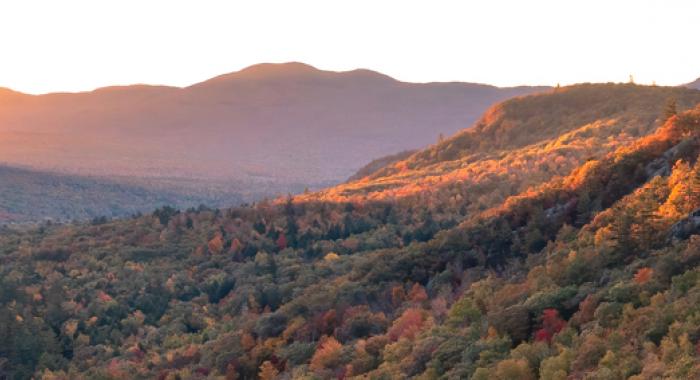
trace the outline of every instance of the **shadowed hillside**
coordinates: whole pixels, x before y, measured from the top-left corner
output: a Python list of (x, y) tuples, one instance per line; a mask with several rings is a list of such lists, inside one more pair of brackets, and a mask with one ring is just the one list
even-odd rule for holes
[(347, 180), (349, 181), (353, 181), (361, 179), (373, 174), (383, 168), (397, 162), (405, 159), (416, 152), (415, 150), (407, 150), (398, 153), (386, 156), (373, 160), (361, 168)]

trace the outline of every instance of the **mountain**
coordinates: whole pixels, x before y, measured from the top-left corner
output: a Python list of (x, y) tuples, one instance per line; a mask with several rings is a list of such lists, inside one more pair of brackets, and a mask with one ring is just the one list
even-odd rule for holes
[(700, 78), (699, 78), (694, 81), (683, 86), (690, 88), (700, 90)]
[(362, 179), (303, 196), (305, 199), (339, 201), (378, 200), (420, 194), (426, 191), (447, 193), (471, 199), (469, 207), (477, 209), (503, 201), (508, 197), (558, 175), (565, 175), (590, 158), (611, 152), (654, 130), (669, 99), (675, 99), (679, 109), (686, 109), (700, 102), (700, 92), (678, 87), (637, 86), (628, 84), (583, 84), (525, 97), (511, 99), (493, 106), (470, 128), (464, 130), (403, 160), (391, 164)]
[(184, 88), (139, 85), (109, 87), (82, 93), (61, 93), (33, 96), (5, 90), (0, 91), (0, 162), (74, 174), (196, 180), (202, 181), (235, 180), (247, 183), (249, 188), (274, 187), (278, 193), (292, 191), (299, 188), (325, 186), (343, 181), (371, 159), (408, 149), (421, 147), (435, 140), (440, 133), (451, 134), (471, 123), (493, 102), (544, 89), (540, 87), (499, 88), (469, 83), (405, 83), (369, 70), (339, 72), (323, 71), (301, 63), (256, 65)]
[[(166, 207), (138, 218), (93, 224), (49, 225), (34, 229), (5, 227), (0, 235), (0, 338), (0, 376), (16, 378), (81, 379), (211, 378), (528, 379), (691, 379), (700, 377), (698, 309), (700, 290), (700, 101), (692, 90), (629, 85), (582, 85), (510, 100), (493, 107), (473, 127), (356, 181), (326, 190), (222, 210), (203, 209), (180, 212)], [(677, 101), (678, 113), (660, 118), (670, 95)], [(412, 176), (415, 189), (401, 182), (404, 174)], [(403, 189), (387, 193), (383, 186)]]

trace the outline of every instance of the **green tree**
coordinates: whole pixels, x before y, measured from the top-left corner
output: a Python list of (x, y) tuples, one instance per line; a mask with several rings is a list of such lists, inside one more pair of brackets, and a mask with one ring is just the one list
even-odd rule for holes
[(664, 115), (663, 113), (664, 120), (668, 120), (672, 117), (677, 115), (677, 100), (674, 98), (670, 98), (667, 102), (664, 109)]

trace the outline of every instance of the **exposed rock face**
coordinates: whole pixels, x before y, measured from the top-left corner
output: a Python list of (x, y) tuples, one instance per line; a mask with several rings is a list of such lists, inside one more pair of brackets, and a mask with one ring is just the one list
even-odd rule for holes
[(700, 233), (700, 209), (697, 209), (690, 214), (687, 218), (678, 222), (671, 227), (670, 235), (672, 239), (679, 239), (681, 240), (689, 238), (691, 235), (695, 234)]
[(645, 168), (645, 173), (648, 179), (658, 176), (666, 176), (670, 175), (673, 164), (680, 159), (690, 158), (687, 156), (695, 151), (698, 141), (699, 140), (693, 138), (691, 139), (687, 139), (682, 141), (667, 151), (660, 157), (651, 162)]

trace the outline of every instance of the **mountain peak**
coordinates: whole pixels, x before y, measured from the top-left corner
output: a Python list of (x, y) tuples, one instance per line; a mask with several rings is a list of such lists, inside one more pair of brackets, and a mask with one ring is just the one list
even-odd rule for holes
[(299, 62), (288, 62), (284, 63), (262, 63), (249, 66), (238, 71), (218, 76), (192, 86), (196, 87), (203, 84), (218, 84), (227, 83), (230, 81), (270, 81), (308, 79), (310, 78), (314, 79), (323, 78), (327, 79), (338, 78), (349, 79), (355, 82), (374, 81), (394, 81), (396, 80), (384, 74), (374, 71), (366, 69), (356, 69), (348, 71), (338, 71), (322, 70), (310, 65)]
[(276, 80), (288, 78), (295, 78), (319, 75), (322, 71), (310, 65), (298, 62), (288, 62), (284, 63), (261, 63), (249, 66), (238, 71), (233, 72), (217, 76), (203, 82), (193, 85), (195, 87), (204, 84), (213, 84), (224, 83), (233, 80), (255, 81), (266, 80)]
[(0, 87), (0, 96), (21, 96), (26, 94), (24, 94), (5, 87)]
[(236, 74), (243, 75), (263, 75), (267, 76), (272, 75), (293, 75), (313, 73), (317, 73), (321, 71), (313, 66), (299, 62), (286, 62), (284, 63), (260, 63), (249, 66), (237, 72)]

